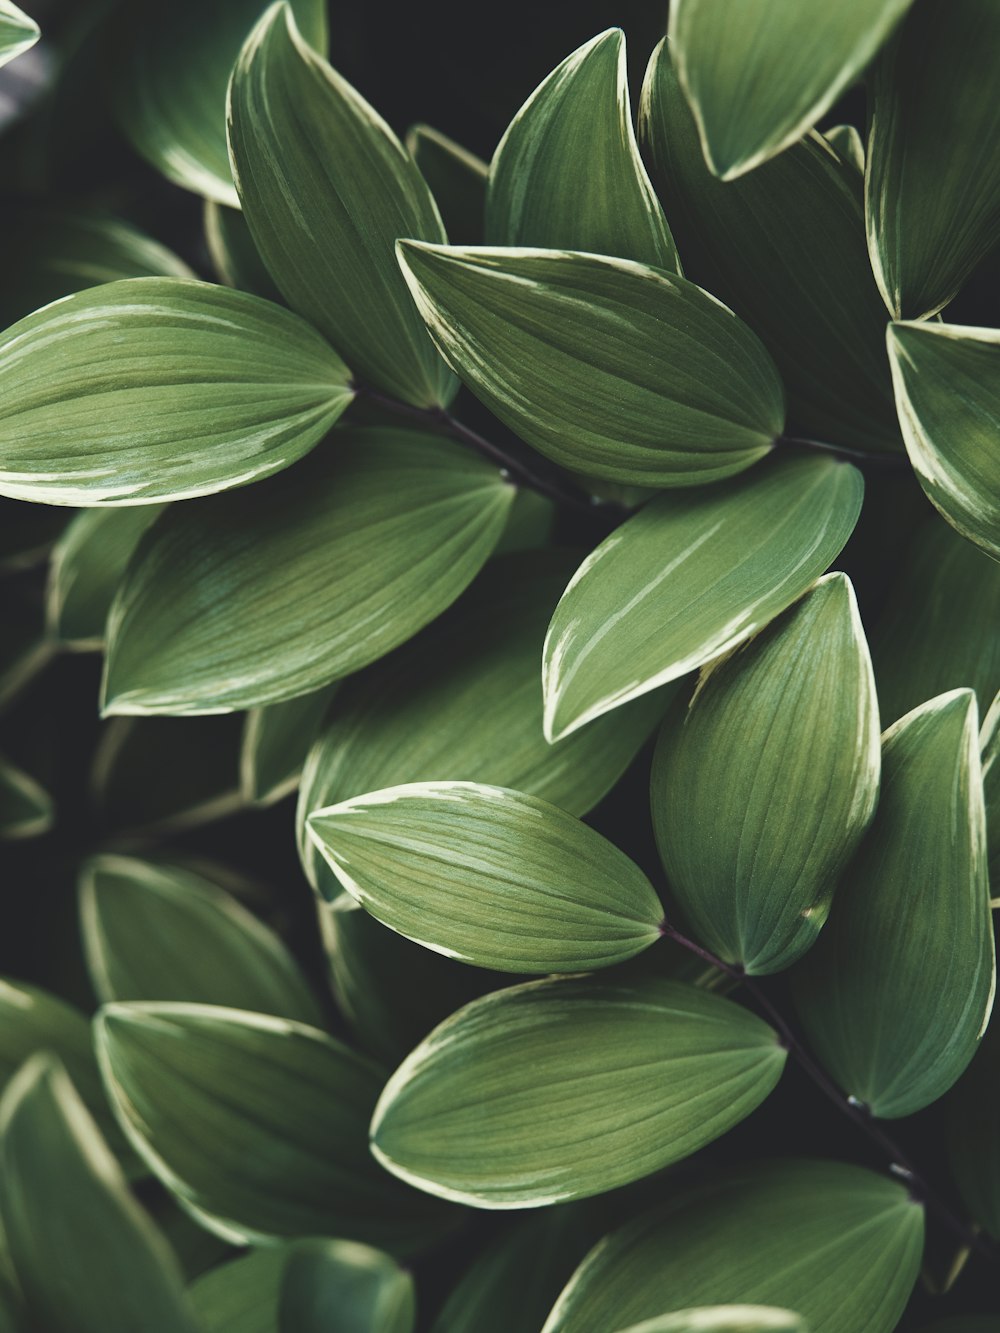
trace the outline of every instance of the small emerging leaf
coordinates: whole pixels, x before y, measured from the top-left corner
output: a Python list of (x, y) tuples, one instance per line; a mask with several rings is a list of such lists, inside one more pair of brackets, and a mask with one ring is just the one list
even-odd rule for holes
[(158, 504), (131, 507), (85, 510), (72, 519), (54, 548), (50, 565), (46, 609), (49, 630), (60, 641), (75, 648), (101, 648), (104, 641), (107, 615), (130, 558), (141, 536), (163, 510)]
[(418, 124), (409, 129), (406, 138), (406, 148), (428, 185), (441, 214), (446, 233), (452, 241), (462, 244), (479, 244), (483, 237), (488, 164), (445, 135), (428, 125)]
[(337, 687), (335, 683), (313, 692), (264, 708), (251, 709), (246, 716), (240, 760), (240, 787), (246, 800), (261, 803), (271, 803), (289, 794), (296, 787), (307, 755), (318, 734), (332, 695)]
[(31, 838), (43, 835), (51, 829), (55, 818), (55, 809), (51, 795), (31, 776), (0, 754), (0, 840)]

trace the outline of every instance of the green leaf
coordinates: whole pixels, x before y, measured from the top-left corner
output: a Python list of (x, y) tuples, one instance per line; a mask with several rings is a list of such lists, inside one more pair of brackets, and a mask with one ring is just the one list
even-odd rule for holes
[(282, 1280), (292, 1245), (276, 1245), (254, 1250), (212, 1269), (198, 1278), (188, 1290), (202, 1333), (278, 1333), (278, 1312)]
[(184, 1207), (211, 1231), (237, 1243), (265, 1243), (279, 1238), (330, 1234), (386, 1246), (396, 1252), (411, 1251), (433, 1240), (454, 1214), (386, 1176), (371, 1158), (366, 1141), (368, 1123), (384, 1077), (379, 1067), (315, 1028), (270, 1016), (195, 1004), (132, 1004), (106, 1005), (97, 1020), (97, 1054), (116, 1113), (139, 1154)]
[(543, 733), (539, 663), (546, 628), (576, 561), (572, 552), (527, 553), (492, 561), (447, 618), (368, 674), (344, 685), (328, 724), (310, 754), (303, 774), (297, 817), (300, 855), (313, 886), (331, 882), (331, 874), (305, 831), (305, 816), (312, 810), (369, 792), (410, 782), (441, 779), (479, 782), (521, 790), (582, 817), (613, 787), (649, 735), (666, 705), (662, 695), (647, 697), (577, 735), (549, 746)]
[(119, 828), (161, 833), (191, 828), (221, 818), (240, 809), (243, 802), (237, 787), (239, 750), (243, 723), (239, 715), (198, 718), (114, 718), (106, 724), (95, 754), (91, 780), (92, 797), (106, 819)]
[(307, 1240), (294, 1247), (286, 1265), (280, 1300), (280, 1333), (327, 1333), (334, 1328), (341, 1333), (412, 1333), (416, 1318), (416, 1296), (412, 1277), (385, 1253), (357, 1243), (334, 1240)]
[(269, 804), (282, 798), (296, 788), (307, 754), (318, 734), (330, 700), (337, 686), (333, 684), (316, 691), (264, 708), (253, 709), (247, 713), (240, 760), (240, 787), (245, 800)]
[(372, 1148), (378, 1160), (405, 1180), (440, 1196), (486, 1208), (539, 1206), (605, 1192), (690, 1155), (747, 1116), (767, 1096), (780, 1078), (786, 1054), (765, 1022), (727, 1000), (679, 982), (648, 978), (633, 983), (580, 979), (535, 982), (506, 989), (471, 1003), (435, 1030), (394, 1073), (384, 1089), (372, 1120)]
[(919, 527), (908, 546), (900, 553), (898, 572), (889, 587), (885, 608), (873, 634), (873, 655), (883, 722), (893, 721), (928, 699), (962, 685), (977, 690), (981, 712), (985, 712), (1000, 684), (1000, 570), (995, 562), (954, 532), (949, 526), (935, 517)]
[(853, 529), (862, 505), (863, 479), (853, 466), (821, 458), (789, 457), (727, 485), (654, 499), (593, 551), (574, 576), (555, 611), (544, 646), (545, 734), (555, 741), (609, 711), (720, 656), (753, 635), (801, 595), (838, 555)]
[(796, 974), (798, 1008), (814, 1049), (841, 1087), (875, 1116), (893, 1118), (914, 1113), (946, 1092), (970, 1061), (988, 1021), (993, 1002), (995, 965), (986, 860), (985, 829), (976, 704), (972, 691), (962, 689), (937, 697), (908, 714), (884, 734), (882, 788), (877, 816), (859, 853), (840, 882), (829, 922), (815, 951)]
[(0, 636), (0, 708), (8, 706), (48, 665), (55, 654), (56, 644), (47, 636), (41, 602), (30, 587), (15, 582), (5, 598), (3, 632)]
[(51, 795), (30, 775), (0, 755), (0, 840), (6, 840), (37, 837), (48, 832), (54, 823), (55, 809)]
[(855, 167), (863, 175), (865, 168), (865, 145), (858, 130), (853, 124), (839, 124), (823, 131), (823, 137), (843, 161)]
[(730, 1306), (703, 1307), (661, 1316), (632, 1326), (621, 1333), (772, 1333), (808, 1333), (807, 1327), (797, 1314), (770, 1307), (742, 1305)]
[(446, 234), (427, 184), (394, 133), (371, 106), (302, 40), (288, 4), (274, 4), (251, 33), (236, 64), (229, 92), (228, 128), (234, 178), (248, 226), (264, 262), (287, 301), (350, 359), (353, 369), (372, 386), (420, 407), (444, 404), (453, 395), (454, 381), (434, 350), (395, 262), (393, 246), (400, 235), (441, 242)]
[(186, 1299), (177, 1262), (141, 1207), (130, 1195), (123, 1175), (62, 1066), (50, 1057), (40, 1055), (28, 1062), (7, 1088), (0, 1105), (0, 1149), (4, 1186), (0, 1201), (5, 1238), (33, 1325), (50, 1333), (164, 1333), (195, 1333), (194, 1317)]
[(1000, 692), (998, 692), (984, 719), (980, 734), (980, 740), (985, 806), (987, 822), (987, 846), (990, 878), (1000, 894)]
[(486, 240), (493, 245), (527, 246), (615, 255), (674, 272), (679, 271), (679, 260), (667, 223), (640, 158), (632, 123), (627, 74), (625, 38), (621, 29), (611, 29), (588, 42), (563, 61), (532, 94), (506, 130), (491, 163), (486, 209)]
[(204, 212), (204, 226), (205, 242), (219, 280), (226, 285), (258, 295), (273, 301), (282, 302), (282, 297), (270, 276), (255, 246), (242, 212), (232, 207), (206, 200)]
[(36, 23), (10, 0), (0, 0), (0, 68), (33, 46), (39, 38), (40, 32)]
[(800, 139), (859, 76), (913, 0), (811, 0), (743, 0), (736, 9), (724, 0), (675, 0), (670, 9), (668, 35), (675, 48), (680, 77), (696, 119), (706, 162), (718, 178), (728, 181), (760, 165)]
[[(104, 713), (212, 713), (278, 702), (314, 690), (383, 656), (442, 612), (474, 577), (501, 535), (514, 490), (493, 466), (454, 443), (429, 434), (377, 427), (338, 432), (324, 449), (270, 483), (203, 504), (171, 507), (146, 535), (129, 567), (109, 618)], [(196, 619), (189, 612), (193, 602), (201, 609)]]
[(705, 165), (693, 117), (680, 87), (667, 43), (661, 43), (650, 58), (640, 103), (640, 134), (653, 178), (669, 208), (671, 222), (688, 276), (725, 302), (755, 331), (774, 359), (786, 387), (792, 433), (864, 450), (900, 450), (901, 444), (884, 344), (886, 311), (872, 273), (864, 238), (862, 183), (854, 166), (842, 160), (818, 134), (812, 134), (758, 169), (727, 184), (716, 179)]
[(482, 243), (488, 168), (486, 163), (450, 138), (428, 125), (418, 123), (407, 132), (405, 147), (428, 185), (441, 214), (446, 232), (452, 241), (463, 244)]
[[(119, 126), (138, 151), (171, 182), (223, 204), (237, 206), (226, 140), (226, 95), (230, 74), (245, 37), (266, 6), (266, 0), (213, 0), (207, 7), (199, 0), (171, 0), (170, 5), (142, 4), (130, 20), (116, 87)], [(299, 26), (318, 51), (327, 49), (326, 5), (320, 0), (290, 0)]]
[(341, 883), (375, 918), (408, 938), (455, 959), (481, 967), (526, 974), (591, 971), (630, 959), (660, 938), (663, 910), (647, 877), (624, 853), (575, 817), (535, 797), (509, 789), (464, 782), (422, 782), (388, 788), (313, 812), (307, 829)]
[(402, 240), (397, 250), (415, 301), (442, 352), (476, 396), (506, 425), (555, 463), (602, 478), (654, 486), (690, 486), (731, 476), (767, 455), (784, 422), (783, 391), (771, 359), (754, 334), (713, 297), (681, 277), (626, 260), (566, 251), (445, 247)]
[(1000, 562), (1000, 476), (996, 443), (1000, 427), (1000, 331), (935, 323), (896, 323), (888, 326), (887, 339), (900, 422), (910, 460), (928, 498), (953, 527)]
[(611, 1333), (632, 1323), (709, 1303), (766, 1303), (797, 1311), (812, 1333), (892, 1333), (919, 1273), (923, 1242), (923, 1208), (911, 1201), (903, 1185), (852, 1165), (798, 1159), (738, 1169), (719, 1182), (676, 1193), (667, 1204), (631, 1221), (598, 1244), (577, 1270), (545, 1324), (544, 1333)]
[(880, 765), (878, 708), (869, 653), (850, 580), (840, 573), (825, 576), (799, 601), (733, 654), (706, 668), (687, 714), (665, 723), (655, 755), (652, 777), (652, 814), (658, 847), (675, 901), (701, 941), (717, 955), (753, 974), (775, 972), (791, 964), (811, 947), (827, 917), (835, 883), (855, 851), (874, 814), (878, 796)]
[(93, 987), (100, 1001), (173, 1000), (222, 1005), (285, 1017), (322, 1027), (322, 1013), (291, 954), (279, 938), (229, 894), (201, 876), (177, 866), (162, 865), (116, 855), (103, 855), (87, 861), (78, 884), (82, 940)]
[(0, 321), (4, 328), (54, 300), (103, 283), (134, 277), (155, 276), (191, 278), (195, 276), (187, 264), (164, 246), (122, 219), (96, 213), (32, 207), (18, 210), (11, 208), (0, 222), (0, 243), (8, 254), (17, 254), (17, 263), (6, 267), (0, 302)]
[(921, 318), (941, 310), (957, 293), (978, 263), (1000, 238), (1000, 165), (993, 147), (1000, 132), (1000, 111), (995, 94), (996, 69), (993, 55), (1000, 40), (1000, 12), (991, 0), (952, 0), (948, 5), (917, 4), (875, 68), (870, 95), (866, 190), (867, 229), (872, 268), (893, 318)]
[(140, 505), (135, 507), (85, 510), (73, 518), (53, 550), (47, 590), (46, 611), (49, 632), (64, 644), (76, 648), (102, 648), (104, 640), (107, 615), (130, 558), (141, 536), (163, 510), (160, 505)]
[(946, 1098), (946, 1140), (952, 1178), (971, 1217), (994, 1238), (1000, 1239), (1000, 1126), (996, 1110), (1000, 1104), (1000, 1023), (995, 1018), (988, 1027), (983, 1040), (969, 1066)]
[(303, 321), (274, 304), (218, 286), (169, 278), (136, 278), (74, 294), (20, 321), (0, 337), (0, 493), (28, 500), (67, 505), (138, 504), (197, 496), (259, 480), (295, 462), (323, 437), (352, 399), (346, 366)]

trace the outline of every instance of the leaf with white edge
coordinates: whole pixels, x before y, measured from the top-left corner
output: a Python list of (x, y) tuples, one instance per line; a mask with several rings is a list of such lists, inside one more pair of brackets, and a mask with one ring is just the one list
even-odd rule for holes
[(614, 1230), (591, 1251), (565, 1289), (545, 1325), (544, 1333), (613, 1333), (634, 1323), (710, 1303), (761, 1303), (797, 1311), (812, 1333), (892, 1333), (919, 1274), (923, 1246), (924, 1208), (911, 1201), (904, 1185), (855, 1166), (802, 1159), (764, 1163), (737, 1170), (718, 1182), (677, 1192), (668, 1203)]
[(641, 160), (633, 126), (627, 76), (625, 36), (617, 27), (597, 36), (566, 58), (535, 90), (508, 127), (494, 155), (490, 169), (486, 209), (486, 239), (491, 245), (526, 246), (614, 255), (678, 273), (680, 265), (669, 227)]
[(246, 715), (240, 761), (240, 786), (245, 799), (259, 803), (272, 803), (294, 791), (309, 751), (318, 734), (332, 696), (337, 687), (336, 683), (313, 692), (264, 708), (251, 709)]
[(639, 109), (639, 133), (656, 186), (669, 207), (671, 224), (688, 277), (722, 300), (755, 331), (772, 356), (786, 386), (790, 434), (867, 451), (902, 451), (885, 348), (885, 308), (871, 270), (865, 239), (862, 181), (854, 167), (844, 162), (818, 134), (812, 134), (760, 168), (732, 182), (720, 182), (706, 166), (691, 111), (681, 88), (665, 41), (653, 53), (646, 72)]
[(252, 1250), (201, 1275), (189, 1288), (189, 1296), (202, 1333), (278, 1333), (278, 1312), (282, 1280), (292, 1245), (273, 1245)]
[(341, 883), (375, 918), (413, 941), (464, 963), (514, 973), (589, 972), (627, 960), (660, 939), (664, 911), (647, 877), (623, 852), (575, 817), (540, 799), (509, 789), (464, 782), (411, 783), (370, 793), (312, 813), (307, 820), (308, 831)]
[(596, 477), (651, 486), (690, 486), (725, 478), (748, 468), (769, 453), (784, 424), (783, 388), (772, 360), (754, 333), (717, 299), (680, 276), (627, 260), (570, 251), (436, 246), (401, 239), (397, 251), (412, 294), (438, 346), (471, 391), (509, 428), (555, 463)]
[[(138, 151), (172, 183), (228, 206), (238, 205), (226, 143), (226, 93), (231, 72), (246, 36), (266, 6), (266, 0), (212, 0), (208, 7), (199, 0), (171, 0), (170, 5), (144, 4), (128, 19), (116, 92), (119, 125)], [(302, 31), (318, 51), (327, 49), (326, 7), (322, 0), (289, 0)]]
[(412, 1333), (416, 1319), (416, 1295), (412, 1276), (384, 1252), (352, 1241), (306, 1240), (292, 1247), (283, 1277), (279, 1309), (279, 1333), (353, 1333)]
[(998, 692), (984, 719), (980, 733), (980, 743), (985, 805), (987, 824), (987, 848), (990, 877), (995, 887), (995, 896), (1000, 896), (1000, 692)]
[(488, 164), (433, 127), (418, 123), (408, 131), (405, 142), (407, 150), (429, 187), (441, 214), (446, 233), (452, 241), (461, 244), (477, 244), (483, 241), (485, 203), (488, 172)]
[(754, 1305), (702, 1307), (665, 1315), (631, 1326), (620, 1333), (808, 1333), (807, 1326), (798, 1315), (790, 1311)]
[(210, 1230), (236, 1243), (266, 1243), (286, 1237), (333, 1235), (385, 1246), (395, 1253), (409, 1253), (437, 1239), (461, 1215), (399, 1184), (377, 1166), (367, 1148), (367, 1128), (384, 1076), (379, 1066), (314, 1028), (274, 1017), (212, 1006), (164, 1002), (107, 1005), (98, 1016), (96, 1046), (107, 1090), (124, 1129), (138, 1152), (184, 1208)]
[(68, 647), (100, 649), (103, 645), (107, 615), (130, 558), (141, 536), (163, 510), (158, 504), (129, 507), (85, 510), (73, 518), (54, 547), (50, 564), (46, 601), (46, 615), (50, 633)]
[(851, 124), (839, 124), (823, 131), (823, 136), (842, 160), (855, 167), (863, 175), (865, 168), (865, 145), (857, 128)]
[(205, 878), (179, 866), (148, 862), (117, 855), (101, 855), (86, 862), (79, 881), (79, 906), (83, 946), (94, 990), (101, 1001), (189, 1001), (268, 1013), (322, 1027), (323, 1015), (298, 966), (280, 939), (233, 897)]
[(33, 1326), (54, 1333), (173, 1333), (195, 1333), (195, 1321), (175, 1258), (139, 1203), (129, 1193), (126, 1180), (63, 1067), (49, 1056), (37, 1056), (27, 1063), (8, 1086), (0, 1103), (0, 1154), (4, 1185), (0, 1201), (5, 1240)]
[(171, 506), (145, 536), (133, 558), (109, 617), (104, 714), (213, 713), (279, 702), (315, 690), (374, 661), (409, 638), (448, 607), (474, 577), (501, 536), (514, 491), (496, 468), (452, 441), (408, 430), (373, 427), (339, 432), (302, 464), (263, 484), (195, 505)]
[(661, 733), (652, 771), (652, 816), (658, 847), (675, 901), (701, 941), (717, 955), (753, 974), (774, 972), (790, 965), (811, 947), (827, 917), (836, 880), (849, 861), (874, 815), (879, 789), (880, 753), (878, 708), (870, 658), (852, 586), (844, 574), (825, 575), (804, 597), (731, 655), (705, 669), (695, 696), (683, 716), (668, 719)]
[(817, 947), (794, 974), (797, 1006), (814, 1051), (844, 1091), (879, 1117), (894, 1118), (914, 1113), (943, 1095), (968, 1065), (987, 1026), (994, 999), (995, 960), (986, 859), (985, 823), (975, 695), (961, 688), (922, 704), (890, 728), (883, 737), (883, 776), (878, 812), (861, 849), (839, 884), (830, 917)]
[(539, 664), (546, 627), (579, 558), (570, 551), (532, 551), (492, 561), (450, 614), (417, 640), (359, 679), (346, 683), (304, 769), (296, 818), (300, 854), (308, 879), (317, 887), (330, 883), (333, 876), (304, 830), (308, 812), (368, 792), (420, 780), (462, 780), (514, 788), (559, 806), (582, 817), (613, 787), (657, 724), (668, 702), (661, 694), (649, 696), (575, 736), (550, 746), (543, 733)]
[(945, 1136), (952, 1178), (971, 1217), (995, 1239), (1000, 1239), (1000, 1126), (996, 1109), (1000, 1103), (1000, 1023), (994, 1018), (988, 1027), (983, 1040), (968, 1068), (945, 1099)]
[(883, 724), (893, 722), (925, 700), (962, 685), (976, 689), (981, 713), (985, 713), (1000, 685), (1000, 567), (935, 515), (920, 526), (898, 556), (898, 572), (889, 587), (884, 610), (871, 639)]
[(443, 242), (446, 233), (426, 182), (401, 143), (379, 114), (302, 39), (288, 4), (274, 4), (246, 40), (231, 79), (227, 116), (233, 175), (246, 221), (260, 255), (286, 300), (348, 358), (357, 375), (372, 386), (422, 408), (444, 404), (454, 395), (455, 381), (438, 356), (407, 291), (394, 257), (394, 243), (402, 235)]
[(746, 1117), (766, 1098), (780, 1078), (786, 1055), (769, 1025), (731, 1001), (681, 983), (651, 977), (632, 983), (598, 979), (567, 979), (526, 983), (473, 1001), (432, 1032), (392, 1075), (379, 1100), (371, 1126), (372, 1150), (379, 1161), (404, 1180), (437, 1195), (487, 1209), (534, 1207), (605, 1192), (650, 1174), (693, 1153)]
[(892, 318), (919, 319), (938, 312), (957, 294), (976, 266), (1000, 238), (1000, 163), (993, 149), (1000, 131), (1000, 105), (996, 96), (995, 52), (1000, 41), (1000, 9), (990, 0), (949, 0), (948, 4), (917, 3), (877, 63), (870, 81), (866, 187), (867, 232), (872, 267)]
[(219, 281), (229, 286), (255, 294), (280, 303), (283, 298), (271, 278), (254, 244), (242, 212), (238, 209), (206, 200), (204, 212), (204, 228), (205, 242)]
[(10, 0), (0, 0), (0, 68), (33, 46), (39, 39), (40, 31), (36, 23)]
[(347, 367), (303, 320), (271, 302), (213, 284), (167, 278), (135, 278), (96, 287), (67, 297), (23, 319), (0, 335), (0, 494), (46, 503), (83, 506), (143, 504), (194, 497), (253, 482), (289, 466), (317, 444), (352, 400)]
[(887, 339), (900, 422), (910, 460), (926, 495), (949, 523), (993, 558), (1000, 561), (1000, 363), (1000, 331), (932, 322), (889, 324)]
[(578, 569), (555, 610), (546, 640), (543, 661), (546, 736), (556, 741), (611, 710), (718, 657), (752, 636), (795, 600), (823, 573), (845, 545), (860, 512), (864, 486), (861, 474), (851, 465), (820, 458), (793, 457), (777, 460), (747, 477), (680, 495), (667, 494), (653, 500), (597, 547)]
[(43, 835), (51, 829), (55, 818), (54, 804), (51, 796), (36, 779), (0, 755), (0, 840), (31, 838)]
[(705, 159), (716, 176), (727, 182), (753, 169), (798, 141), (861, 73), (914, 0), (774, 0), (744, 0), (735, 8), (725, 0), (672, 0), (667, 35), (674, 46), (681, 80), (697, 121)]
[(0, 222), (0, 243), (7, 252), (18, 256), (16, 265), (9, 265), (0, 297), (0, 323), (4, 328), (54, 300), (100, 284), (133, 277), (158, 276), (193, 279), (195, 275), (186, 263), (163, 245), (120, 218), (90, 212), (38, 208), (10, 209)]

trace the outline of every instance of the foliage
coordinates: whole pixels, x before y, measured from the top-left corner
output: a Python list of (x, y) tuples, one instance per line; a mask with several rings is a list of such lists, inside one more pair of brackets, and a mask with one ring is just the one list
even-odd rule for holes
[(37, 15), (0, 0), (0, 238), (0, 855), (8, 901), (0, 985), (0, 1333), (995, 1333), (1000, 1326), (1000, 1059), (993, 908), (1000, 898), (1000, 129), (1000, 8), (982, 0), (672, 0), (667, 15), (632, 0), (525, 9), (524, 24), (497, 23), (478, 66), (469, 30), (438, 7), (328, 6), (320, 0), (37, 1)]

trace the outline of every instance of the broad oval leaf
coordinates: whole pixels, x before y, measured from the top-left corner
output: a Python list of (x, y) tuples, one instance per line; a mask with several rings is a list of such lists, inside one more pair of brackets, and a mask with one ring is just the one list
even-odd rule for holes
[(912, 539), (898, 555), (898, 572), (889, 586), (885, 608), (872, 636), (873, 656), (883, 722), (892, 722), (928, 699), (957, 687), (968, 686), (976, 689), (981, 713), (985, 713), (1000, 685), (1000, 571), (998, 565), (934, 515), (917, 529)]
[(49, 1056), (38, 1056), (27, 1063), (7, 1088), (0, 1105), (0, 1152), (4, 1185), (0, 1201), (5, 1240), (33, 1326), (50, 1333), (134, 1333), (139, 1328), (150, 1333), (195, 1333), (196, 1326), (175, 1258), (141, 1206), (129, 1194), (127, 1183), (63, 1067)]
[(842, 573), (822, 578), (800, 601), (728, 657), (707, 668), (686, 714), (663, 725), (652, 772), (652, 815), (659, 851), (675, 900), (697, 935), (715, 954), (753, 974), (773, 972), (791, 964), (811, 947), (826, 919), (836, 880), (850, 859), (876, 810), (880, 768), (878, 710), (870, 658), (851, 583)]
[(923, 1244), (923, 1209), (909, 1199), (903, 1185), (852, 1165), (792, 1159), (738, 1169), (719, 1182), (679, 1192), (664, 1206), (633, 1220), (604, 1239), (591, 1251), (565, 1289), (545, 1325), (544, 1333), (612, 1333), (633, 1323), (711, 1302), (764, 1303), (797, 1311), (812, 1333), (892, 1333), (919, 1273)]
[(772, 1333), (808, 1333), (808, 1328), (797, 1314), (769, 1307), (744, 1305), (704, 1307), (661, 1316), (632, 1326), (621, 1333)]
[(872, 266), (892, 318), (922, 318), (943, 308), (957, 293), (978, 263), (1000, 238), (1000, 164), (992, 148), (1000, 131), (1000, 110), (995, 93), (995, 51), (1000, 40), (1000, 12), (991, 0), (949, 0), (948, 5), (917, 3), (875, 67), (871, 83), (866, 183), (867, 230)]
[(769, 1094), (781, 1076), (786, 1054), (769, 1025), (730, 1001), (679, 982), (650, 977), (634, 983), (581, 979), (534, 982), (506, 989), (472, 1002), (432, 1032), (391, 1077), (379, 1100), (371, 1126), (372, 1149), (379, 1161), (402, 1179), (443, 1197), (491, 1209), (539, 1206), (605, 1192), (688, 1156), (747, 1116)]
[(279, 938), (229, 894), (201, 876), (182, 867), (105, 854), (87, 862), (80, 878), (79, 901), (82, 940), (92, 982), (100, 1001), (190, 1001), (268, 1013), (322, 1027), (322, 1013), (291, 954)]
[(296, 788), (308, 752), (318, 734), (333, 693), (338, 686), (334, 683), (319, 690), (267, 707), (250, 710), (246, 715), (240, 759), (240, 786), (245, 799), (259, 803), (271, 803), (287, 795)]
[(413, 1278), (388, 1255), (368, 1246), (341, 1240), (305, 1240), (292, 1248), (283, 1277), (279, 1310), (279, 1333), (328, 1333), (332, 1328), (342, 1333), (412, 1333), (416, 1318), (416, 1297)]
[(353, 398), (344, 364), (310, 327), (286, 310), (251, 295), (201, 282), (156, 277), (127, 279), (71, 295), (23, 319), (0, 336), (0, 494), (61, 505), (143, 504), (198, 496), (259, 480), (295, 462), (324, 436)]
[(624, 853), (575, 817), (540, 799), (509, 789), (464, 782), (412, 783), (356, 797), (309, 815), (308, 830), (342, 885), (376, 918), (413, 941), (463, 962), (517, 974), (591, 971), (630, 959), (660, 938), (664, 911), (647, 877)]
[(331, 881), (331, 873), (304, 830), (309, 811), (385, 787), (426, 780), (462, 780), (508, 787), (539, 797), (576, 815), (584, 815), (613, 787), (651, 732), (667, 703), (661, 694), (649, 696), (575, 736), (550, 746), (543, 733), (539, 662), (547, 625), (578, 558), (568, 551), (529, 552), (492, 561), (448, 616), (371, 672), (345, 684), (304, 769), (297, 815), (300, 854), (308, 879), (317, 887)]
[[(115, 90), (119, 124), (136, 149), (173, 183), (227, 206), (239, 204), (232, 177), (226, 139), (226, 94), (231, 71), (246, 36), (266, 6), (266, 0), (212, 0), (208, 7), (199, 0), (171, 0), (170, 5), (143, 4), (132, 17), (126, 13), (126, 38)], [(317, 50), (325, 50), (327, 39), (326, 7), (322, 0), (290, 0), (298, 24)]]
[(590, 40), (562, 62), (531, 95), (507, 129), (492, 159), (486, 206), (486, 239), (491, 245), (527, 246), (615, 255), (671, 271), (679, 271), (679, 260), (663, 211), (646, 174), (636, 142), (629, 97), (624, 32), (612, 29)]
[(488, 164), (444, 134), (428, 125), (418, 124), (411, 127), (406, 136), (406, 149), (427, 183), (441, 214), (446, 233), (452, 241), (462, 244), (479, 244), (483, 239)]
[(0, 68), (33, 46), (40, 36), (39, 25), (10, 0), (0, 0)]
[(280, 1018), (205, 1005), (168, 1003), (107, 1005), (98, 1016), (96, 1045), (106, 1085), (121, 1124), (140, 1155), (186, 1210), (210, 1230), (236, 1243), (265, 1243), (285, 1237), (333, 1235), (383, 1245), (395, 1252), (409, 1252), (434, 1239), (458, 1215), (393, 1180), (370, 1158), (365, 1133), (383, 1078), (379, 1067), (316, 1029)]
[(650, 486), (690, 486), (727, 477), (746, 469), (769, 452), (784, 423), (783, 390), (774, 365), (755, 334), (714, 297), (677, 275), (626, 260), (569, 251), (434, 246), (403, 239), (397, 248), (413, 297), (439, 347), (473, 393), (507, 426), (557, 464), (601, 478)]
[(0, 840), (31, 838), (43, 835), (51, 829), (55, 819), (55, 807), (52, 797), (38, 781), (0, 754)]
[(278, 702), (314, 690), (377, 659), (407, 639), (444, 610), (471, 581), (499, 539), (514, 490), (494, 467), (454, 443), (426, 433), (375, 427), (336, 433), (322, 450), (269, 483), (196, 505), (174, 506), (147, 533), (129, 567), (110, 616), (104, 693), (106, 713), (212, 713)]
[(292, 1244), (256, 1248), (201, 1275), (189, 1288), (189, 1295), (202, 1333), (278, 1333), (278, 1312), (282, 1280)]
[(867, 838), (840, 883), (829, 922), (816, 949), (796, 974), (798, 1008), (814, 1049), (841, 1087), (875, 1116), (892, 1118), (911, 1114), (946, 1093), (970, 1061), (988, 1022), (994, 996), (995, 962), (986, 859), (985, 828), (976, 703), (972, 690), (962, 689), (934, 698), (895, 723), (883, 736), (883, 779), (878, 811)]
[(360, 377), (377, 388), (418, 406), (442, 405), (454, 394), (454, 380), (439, 358), (412, 303), (394, 257), (394, 243), (401, 235), (442, 242), (446, 237), (436, 205), (421, 174), (387, 124), (355, 90), (303, 41), (287, 3), (272, 5), (244, 44), (229, 87), (228, 124), (234, 178), (246, 221), (263, 260), (286, 300), (345, 354)]
[(861, 73), (913, 0), (756, 0), (742, 0), (736, 8), (725, 0), (672, 0), (668, 34), (675, 48), (680, 76), (696, 118), (705, 158), (715, 175), (726, 182), (749, 171), (798, 141)]
[(640, 135), (655, 182), (667, 204), (687, 275), (725, 302), (756, 332), (774, 359), (786, 387), (790, 433), (864, 450), (901, 450), (901, 443), (884, 343), (886, 311), (872, 273), (864, 237), (862, 183), (854, 166), (844, 161), (814, 133), (753, 172), (725, 184), (715, 178), (705, 164), (692, 114), (678, 82), (667, 43), (661, 43), (649, 60), (640, 105)]
[(592, 552), (569, 584), (553, 616), (544, 647), (545, 734), (554, 741), (615, 708), (716, 658), (750, 637), (799, 597), (836, 557), (850, 536), (860, 511), (864, 486), (860, 473), (850, 465), (821, 458), (794, 457), (778, 460), (748, 477), (682, 495), (664, 495), (649, 503)]
[(1000, 1023), (994, 1018), (988, 1027), (983, 1040), (969, 1067), (946, 1098), (946, 1141), (953, 1180), (970, 1215), (992, 1237), (1000, 1240), (1000, 1124), (997, 1117), (1000, 1104)]
[(141, 536), (163, 510), (161, 505), (142, 505), (133, 507), (84, 510), (73, 518), (54, 547), (50, 563), (46, 602), (46, 613), (49, 631), (63, 643), (74, 648), (101, 648), (104, 640), (107, 615), (130, 558)]
[(1000, 562), (1000, 462), (996, 448), (1000, 427), (1000, 331), (928, 322), (890, 324), (887, 337), (900, 422), (910, 460), (927, 496), (950, 524)]

